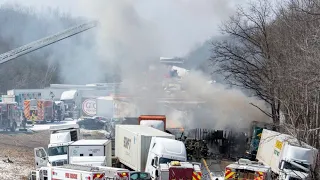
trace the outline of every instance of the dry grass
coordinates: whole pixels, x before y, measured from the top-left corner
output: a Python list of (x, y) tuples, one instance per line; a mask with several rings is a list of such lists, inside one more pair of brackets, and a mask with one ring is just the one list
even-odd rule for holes
[[(48, 131), (44, 131), (31, 134), (20, 133), (10, 134), (6, 133), (4, 134), (0, 134), (0, 168), (1, 166), (0, 178), (4, 180), (7, 179), (24, 179), (28, 174), (34, 167), (34, 156), (33, 149), (36, 147), (46, 147), (49, 141), (49, 135)], [(14, 162), (12, 163), (6, 163), (2, 161), (8, 158)]]
[[(16, 179), (14, 180), (26, 179), (30, 171), (34, 169), (34, 148), (39, 147), (47, 147), (49, 142), (49, 131), (40, 131), (31, 134), (21, 133), (0, 133), (0, 180), (9, 180)], [(81, 133), (86, 133), (87, 135), (84, 139), (100, 139), (105, 138), (105, 133), (98, 131), (91, 131), (81, 130)], [(2, 161), (9, 157), (14, 163), (6, 163)]]

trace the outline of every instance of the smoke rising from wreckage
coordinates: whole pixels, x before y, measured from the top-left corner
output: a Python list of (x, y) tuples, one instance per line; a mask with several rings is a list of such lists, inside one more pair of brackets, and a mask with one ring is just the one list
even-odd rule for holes
[[(144, 97), (142, 98), (132, 98), (133, 102), (139, 109), (140, 113), (145, 114), (167, 114), (169, 123), (176, 127), (197, 128), (205, 128), (224, 129), (228, 127), (235, 128), (244, 128), (249, 127), (250, 123), (255, 120), (267, 122), (270, 121), (268, 117), (250, 104), (251, 102), (260, 108), (267, 111), (265, 103), (252, 97), (248, 97), (244, 93), (237, 89), (228, 89), (223, 84), (215, 83), (207, 83), (210, 79), (208, 75), (193, 69), (189, 71), (187, 75), (181, 78), (178, 83), (183, 87), (183, 92), (171, 90), (165, 91), (161, 85), (167, 70), (164, 66), (156, 62), (161, 54), (166, 53), (173, 53), (163, 48), (163, 43), (151, 43), (154, 42), (161, 42), (162, 34), (147, 21), (145, 21), (140, 17), (131, 1), (115, 2), (102, 11), (93, 11), (104, 3), (99, 1), (89, 5), (82, 2), (82, 5), (86, 4), (88, 9), (92, 10), (92, 15), (98, 16), (102, 26), (96, 32), (95, 36), (91, 35), (82, 37), (84, 42), (92, 36), (94, 40), (92, 43), (94, 48), (86, 49), (88, 45), (76, 45), (74, 40), (61, 43), (53, 48), (52, 52), (58, 51), (58, 56), (52, 54), (52, 59), (56, 59), (59, 55), (64, 58), (59, 63), (59, 69), (60, 79), (65, 82), (84, 82), (103, 81), (106, 69), (113, 75), (121, 76), (122, 83), (120, 89), (134, 97)], [(165, 102), (159, 102), (159, 97), (163, 97), (167, 98), (169, 93), (171, 98), (181, 100), (175, 104), (172, 100)], [(65, 47), (75, 45), (68, 53), (63, 55), (60, 47)], [(149, 65), (156, 64), (153, 71), (148, 70)], [(189, 104), (190, 101), (201, 101), (199, 102)], [(118, 26), (110, 26), (110, 21), (116, 25)], [(116, 73), (114, 67), (120, 68)], [(81, 79), (84, 74), (86, 79)], [(139, 47), (136, 45), (139, 41)]]

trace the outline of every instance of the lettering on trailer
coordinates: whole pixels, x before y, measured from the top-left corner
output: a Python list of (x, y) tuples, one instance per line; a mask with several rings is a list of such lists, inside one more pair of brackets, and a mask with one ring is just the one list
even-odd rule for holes
[(87, 151), (93, 152), (91, 153), (96, 153), (100, 151), (100, 149), (90, 149)]
[(274, 150), (274, 154), (278, 156), (280, 155), (280, 152), (276, 150)]
[(65, 178), (76, 179), (77, 179), (77, 174), (69, 173), (65, 173)]
[(129, 150), (130, 150), (131, 144), (131, 139), (130, 139), (126, 137), (124, 137), (124, 147)]

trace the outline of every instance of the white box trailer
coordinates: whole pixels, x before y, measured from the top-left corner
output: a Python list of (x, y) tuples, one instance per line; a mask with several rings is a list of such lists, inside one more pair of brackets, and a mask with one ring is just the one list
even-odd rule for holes
[(113, 118), (114, 114), (114, 100), (112, 96), (107, 96), (105, 97), (98, 97), (96, 103), (96, 115), (98, 116), (102, 116), (108, 118)]
[(160, 137), (172, 139), (175, 139), (175, 136), (156, 129), (151, 127), (146, 126), (134, 125), (116, 125), (115, 132), (115, 155), (121, 163), (135, 171), (145, 171), (146, 162), (148, 157), (149, 149), (152, 137)]
[(86, 140), (82, 139), (77, 141), (73, 143), (68, 146), (68, 160), (69, 164), (91, 165), (92, 166), (112, 166), (112, 147), (111, 140)]

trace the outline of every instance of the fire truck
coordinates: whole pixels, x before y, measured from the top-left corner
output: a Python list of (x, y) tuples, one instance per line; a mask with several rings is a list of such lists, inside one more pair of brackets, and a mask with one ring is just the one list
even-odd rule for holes
[(18, 126), (20, 126), (21, 122), (20, 115), (17, 107), (17, 103), (15, 102), (0, 102), (0, 128), (6, 131), (10, 129), (13, 133), (15, 131)]
[(49, 121), (53, 122), (55, 118), (54, 115), (54, 109), (53, 111), (54, 104), (52, 100), (42, 100), (33, 99), (29, 100), (25, 100), (24, 103), (24, 115), (28, 122), (33, 121), (37, 123), (45, 123), (48, 121)]
[(271, 180), (271, 167), (263, 165), (263, 164), (258, 162), (247, 160), (249, 159), (239, 159), (239, 161), (231, 164), (226, 167), (225, 170), (225, 174), (224, 179), (236, 180), (237, 179), (243, 179), (262, 180)]
[(70, 164), (66, 164), (62, 166), (44, 167), (42, 167), (36, 171), (32, 171), (31, 175), (28, 180), (103, 180), (105, 179), (104, 174), (105, 176), (104, 171), (97, 167)]

